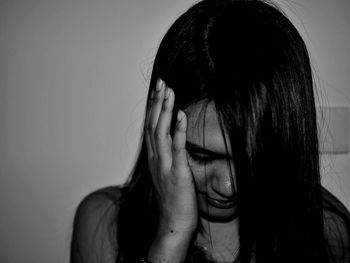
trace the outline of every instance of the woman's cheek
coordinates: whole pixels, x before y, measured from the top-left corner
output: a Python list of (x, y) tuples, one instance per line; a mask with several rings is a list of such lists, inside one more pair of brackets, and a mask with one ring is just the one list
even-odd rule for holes
[(189, 160), (189, 165), (192, 172), (193, 177), (194, 177), (196, 188), (200, 191), (206, 189), (206, 185), (208, 182), (206, 175), (208, 172), (204, 165), (197, 164), (197, 163), (192, 160)]

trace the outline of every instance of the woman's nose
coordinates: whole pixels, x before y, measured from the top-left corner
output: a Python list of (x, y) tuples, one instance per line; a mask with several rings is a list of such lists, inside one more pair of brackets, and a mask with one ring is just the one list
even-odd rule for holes
[(229, 198), (236, 194), (235, 187), (235, 174), (234, 167), (232, 162), (224, 161), (221, 162), (218, 162), (212, 171), (211, 180), (211, 187), (214, 192), (219, 195), (219, 197), (225, 198)]

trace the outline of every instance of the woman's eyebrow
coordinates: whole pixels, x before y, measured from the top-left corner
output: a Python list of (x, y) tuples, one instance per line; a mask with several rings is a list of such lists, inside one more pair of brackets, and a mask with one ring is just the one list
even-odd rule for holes
[(217, 152), (204, 148), (201, 146), (197, 144), (187, 141), (186, 142), (186, 149), (190, 152), (194, 152), (203, 154), (213, 156), (211, 157), (218, 158), (231, 158), (231, 156), (229, 154)]

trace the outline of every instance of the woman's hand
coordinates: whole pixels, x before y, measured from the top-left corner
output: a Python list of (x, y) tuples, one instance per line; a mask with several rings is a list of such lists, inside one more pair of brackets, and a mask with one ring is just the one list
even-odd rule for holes
[(152, 94), (152, 100), (149, 108), (147, 112), (146, 123), (146, 140), (148, 152), (148, 163), (156, 193), (160, 213), (158, 235), (178, 235), (185, 235), (192, 234), (196, 228), (197, 224), (197, 202), (195, 192), (194, 182), (191, 171), (188, 164), (186, 153), (186, 135), (187, 121), (185, 113), (180, 110), (177, 114), (177, 120), (174, 137), (175, 138), (171, 138), (170, 131), (171, 122), (175, 97), (173, 90), (167, 87), (163, 81), (158, 79), (156, 89)]

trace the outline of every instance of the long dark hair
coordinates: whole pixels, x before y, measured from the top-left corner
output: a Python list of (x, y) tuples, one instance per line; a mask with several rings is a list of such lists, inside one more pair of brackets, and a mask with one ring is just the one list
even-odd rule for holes
[[(168, 86), (174, 90), (176, 98), (174, 112), (203, 99), (214, 102), (222, 128), (229, 136), (234, 159), (239, 200), (239, 214), (240, 262), (249, 263), (253, 255), (257, 262), (331, 262), (325, 234), (322, 197), (322, 189), (320, 182), (319, 153), (312, 73), (307, 49), (299, 33), (278, 7), (262, 1), (226, 0), (204, 0), (194, 5), (176, 20), (162, 39), (153, 65), (147, 105), (158, 78), (162, 78)], [(140, 144), (140, 150), (135, 166), (125, 187), (117, 220), (118, 262), (134, 262), (146, 254), (157, 231), (158, 218), (157, 207), (153, 194), (151, 177), (148, 169), (146, 144), (142, 136)]]

